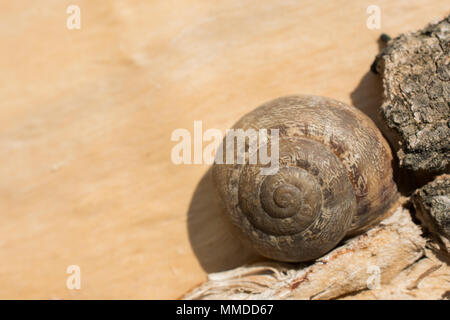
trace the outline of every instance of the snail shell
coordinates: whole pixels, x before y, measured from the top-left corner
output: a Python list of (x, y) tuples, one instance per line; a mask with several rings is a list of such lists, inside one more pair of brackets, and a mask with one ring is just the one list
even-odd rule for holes
[(249, 164), (249, 147), (245, 151), (245, 162), (241, 164), (214, 164), (213, 169), (214, 184), (225, 211), (241, 238), (263, 256), (277, 260), (294, 262), (311, 260), (320, 257), (335, 247), (344, 237), (354, 235), (366, 230), (381, 220), (399, 199), (391, 167), (392, 157), (389, 146), (373, 122), (359, 110), (332, 99), (316, 96), (290, 96), (276, 99), (262, 105), (239, 120), (233, 128), (246, 130), (279, 129), (279, 169), (274, 175), (262, 175), (260, 169), (267, 166), (259, 163)]

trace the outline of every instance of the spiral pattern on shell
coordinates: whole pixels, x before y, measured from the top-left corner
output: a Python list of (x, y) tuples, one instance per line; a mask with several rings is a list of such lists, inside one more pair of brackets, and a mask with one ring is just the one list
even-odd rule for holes
[(347, 235), (359, 232), (379, 221), (397, 199), (398, 195), (392, 178), (391, 157), (388, 145), (372, 121), (359, 111), (335, 100), (313, 96), (291, 96), (274, 100), (265, 104), (243, 117), (233, 128), (242, 130), (279, 129), (279, 170), (273, 175), (263, 175), (260, 170), (268, 165), (249, 163), (250, 152), (259, 152), (259, 149), (246, 150), (246, 162), (242, 164), (214, 164), (213, 171), (215, 185), (224, 208), (241, 238), (263, 256), (282, 261), (307, 261), (321, 256), (333, 248)]

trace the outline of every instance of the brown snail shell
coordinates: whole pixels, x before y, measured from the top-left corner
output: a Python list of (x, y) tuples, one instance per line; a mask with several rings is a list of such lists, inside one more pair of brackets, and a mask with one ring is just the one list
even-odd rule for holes
[(244, 164), (214, 164), (213, 169), (214, 184), (225, 211), (241, 238), (263, 256), (277, 260), (294, 262), (311, 260), (320, 257), (332, 249), (345, 237), (362, 232), (380, 221), (399, 199), (391, 166), (392, 157), (389, 146), (373, 122), (359, 110), (332, 99), (316, 96), (287, 96), (266, 103), (246, 115), (235, 124), (234, 129), (279, 129), (279, 171), (271, 176), (260, 174), (261, 164), (249, 164), (247, 153)]

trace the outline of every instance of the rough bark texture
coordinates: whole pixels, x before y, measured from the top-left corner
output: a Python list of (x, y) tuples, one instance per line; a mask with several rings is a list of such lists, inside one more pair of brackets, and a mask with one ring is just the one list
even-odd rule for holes
[(450, 268), (447, 260), (428, 247), (428, 241), (423, 237), (421, 228), (413, 222), (408, 211), (400, 206), (392, 216), (382, 221), (380, 225), (359, 236), (348, 241), (312, 264), (283, 264), (268, 262), (246, 266), (224, 272), (210, 274), (207, 282), (185, 295), (183, 299), (448, 299), (450, 290)]
[(450, 175), (443, 175), (438, 177), (433, 181), (416, 191), (412, 199), (416, 210), (416, 214), (424, 226), (434, 237), (438, 245), (446, 254), (450, 254)]
[(378, 54), (372, 69), (383, 77), (384, 97), (382, 109), (388, 125), (399, 134), (399, 147), (398, 156), (401, 166), (416, 171), (423, 170), (433, 172), (443, 172), (448, 171), (450, 155), (450, 131), (449, 124), (450, 114), (449, 107), (450, 85), (450, 16), (435, 24), (431, 24), (424, 29), (416, 32), (403, 34), (388, 42), (386, 47)]

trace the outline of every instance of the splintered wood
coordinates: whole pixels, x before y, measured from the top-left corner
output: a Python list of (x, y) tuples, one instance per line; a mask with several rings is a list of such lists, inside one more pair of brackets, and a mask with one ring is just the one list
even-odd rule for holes
[(376, 227), (361, 235), (348, 241), (311, 265), (301, 264), (283, 264), (272, 262), (266, 262), (240, 267), (233, 270), (210, 274), (207, 281), (199, 287), (186, 294), (182, 299), (347, 299), (440, 299), (448, 297), (450, 286), (450, 269), (446, 261), (449, 257), (436, 256), (434, 252), (427, 247), (427, 240), (423, 237), (421, 228), (413, 222), (408, 210), (400, 206), (393, 214)]

